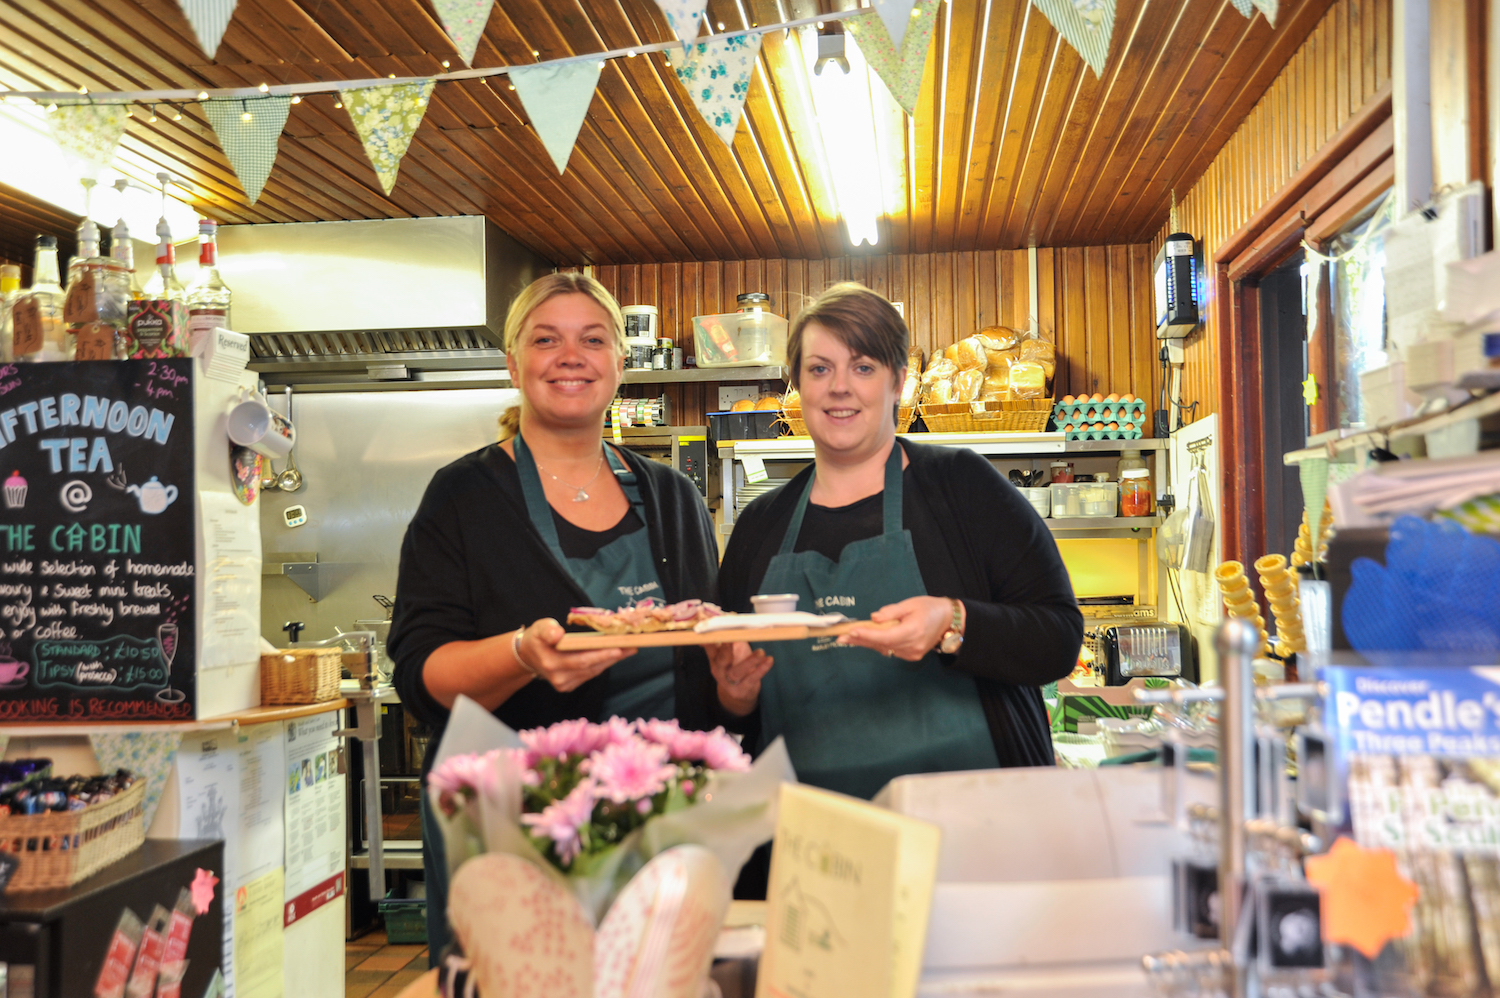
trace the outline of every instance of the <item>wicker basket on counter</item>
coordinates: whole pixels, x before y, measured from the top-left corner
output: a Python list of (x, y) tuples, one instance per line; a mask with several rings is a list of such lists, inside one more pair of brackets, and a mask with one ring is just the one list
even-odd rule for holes
[(276, 653), (261, 655), (261, 705), (291, 705), (317, 703), (338, 698), (343, 650), (337, 646), (282, 649)]
[(1044, 432), (1054, 404), (1050, 398), (1032, 400), (996, 401), (977, 403), (922, 404), (919, 411), (929, 432)]
[(142, 845), (145, 837), (144, 812), (146, 778), (140, 775), (131, 786), (106, 800), (76, 811), (0, 817), (0, 851), (11, 853), (19, 862), (6, 888), (7, 893), (70, 887), (132, 853)]
[[(801, 407), (787, 407), (783, 409), (782, 419), (790, 428), (791, 436), (804, 437), (809, 436)], [(917, 412), (917, 406), (899, 406), (898, 415), (896, 433), (904, 433), (908, 432)]]

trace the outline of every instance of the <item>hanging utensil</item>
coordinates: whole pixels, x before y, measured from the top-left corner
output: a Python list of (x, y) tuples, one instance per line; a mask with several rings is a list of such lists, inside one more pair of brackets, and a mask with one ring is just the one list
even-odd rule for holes
[[(295, 459), (295, 445), (288, 453), (288, 466), (276, 477), (277, 490), (287, 492), (296, 492), (303, 486), (303, 478), (297, 467)], [(293, 422), (292, 413), (292, 406), (293, 388), (289, 384), (285, 387), (286, 409), (286, 417), (288, 422)]]

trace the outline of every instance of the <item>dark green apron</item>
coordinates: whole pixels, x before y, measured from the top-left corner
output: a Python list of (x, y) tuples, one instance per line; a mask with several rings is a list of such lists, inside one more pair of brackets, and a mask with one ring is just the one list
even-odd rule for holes
[[(763, 681), (760, 700), (764, 742), (783, 735), (800, 781), (869, 800), (894, 777), (919, 773), (994, 768), (999, 764), (973, 677), (941, 664), (935, 651), (914, 664), (864, 648), (840, 646), (829, 639), (766, 644), (775, 664)], [(861, 620), (885, 606), (926, 593), (908, 529), (902, 527), (902, 448), (896, 443), (886, 465), (883, 503), (884, 533), (846, 545), (837, 562), (816, 551), (794, 552), (815, 478), (809, 477), (777, 554), (769, 564), (759, 591), (766, 593), (798, 593), (800, 610), (836, 612)]]
[[(515, 460), (530, 519), (556, 558), (597, 608), (615, 610), (647, 596), (664, 599), (652, 555), (648, 529), (642, 529), (619, 538), (599, 549), (591, 559), (571, 558), (564, 555), (535, 463), (519, 434), (514, 438)], [(607, 685), (602, 717), (672, 719), (675, 715), (674, 655), (672, 648), (643, 648), (604, 672)], [(647, 518), (635, 475), (623, 463), (610, 447), (604, 446), (608, 461), (630, 504), (644, 524)]]

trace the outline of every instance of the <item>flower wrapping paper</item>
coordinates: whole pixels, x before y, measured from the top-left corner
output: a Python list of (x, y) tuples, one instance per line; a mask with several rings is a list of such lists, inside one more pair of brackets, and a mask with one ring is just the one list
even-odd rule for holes
[(731, 147), (743, 112), (743, 107), (762, 41), (760, 33), (742, 33), (708, 38), (690, 45), (686, 61), (674, 61), (674, 70), (698, 111), (724, 142)]
[(342, 100), (385, 193), (388, 197), (395, 185), (401, 161), (408, 150), (412, 138), (422, 121), (434, 84), (433, 79), (410, 83), (402, 83), (339, 91)]

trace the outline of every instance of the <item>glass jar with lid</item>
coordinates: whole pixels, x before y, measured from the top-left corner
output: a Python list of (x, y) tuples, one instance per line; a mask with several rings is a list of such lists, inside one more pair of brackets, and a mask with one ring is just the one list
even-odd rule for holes
[(1062, 484), (1071, 483), (1075, 481), (1071, 464), (1065, 461), (1053, 461), (1050, 466), (1050, 480), (1052, 484)]
[(744, 315), (739, 324), (739, 350), (746, 359), (767, 359), (770, 352), (770, 340), (769, 327), (764, 318), (770, 314), (771, 300), (769, 295), (761, 292), (737, 294), (736, 300), (739, 312)]
[(1152, 511), (1152, 490), (1148, 470), (1144, 468), (1132, 468), (1123, 473), (1120, 488), (1120, 517), (1143, 517), (1150, 516)]
[(1140, 450), (1122, 448), (1120, 459), (1117, 466), (1118, 476), (1122, 481), (1126, 471), (1137, 469), (1146, 469), (1147, 465)]

